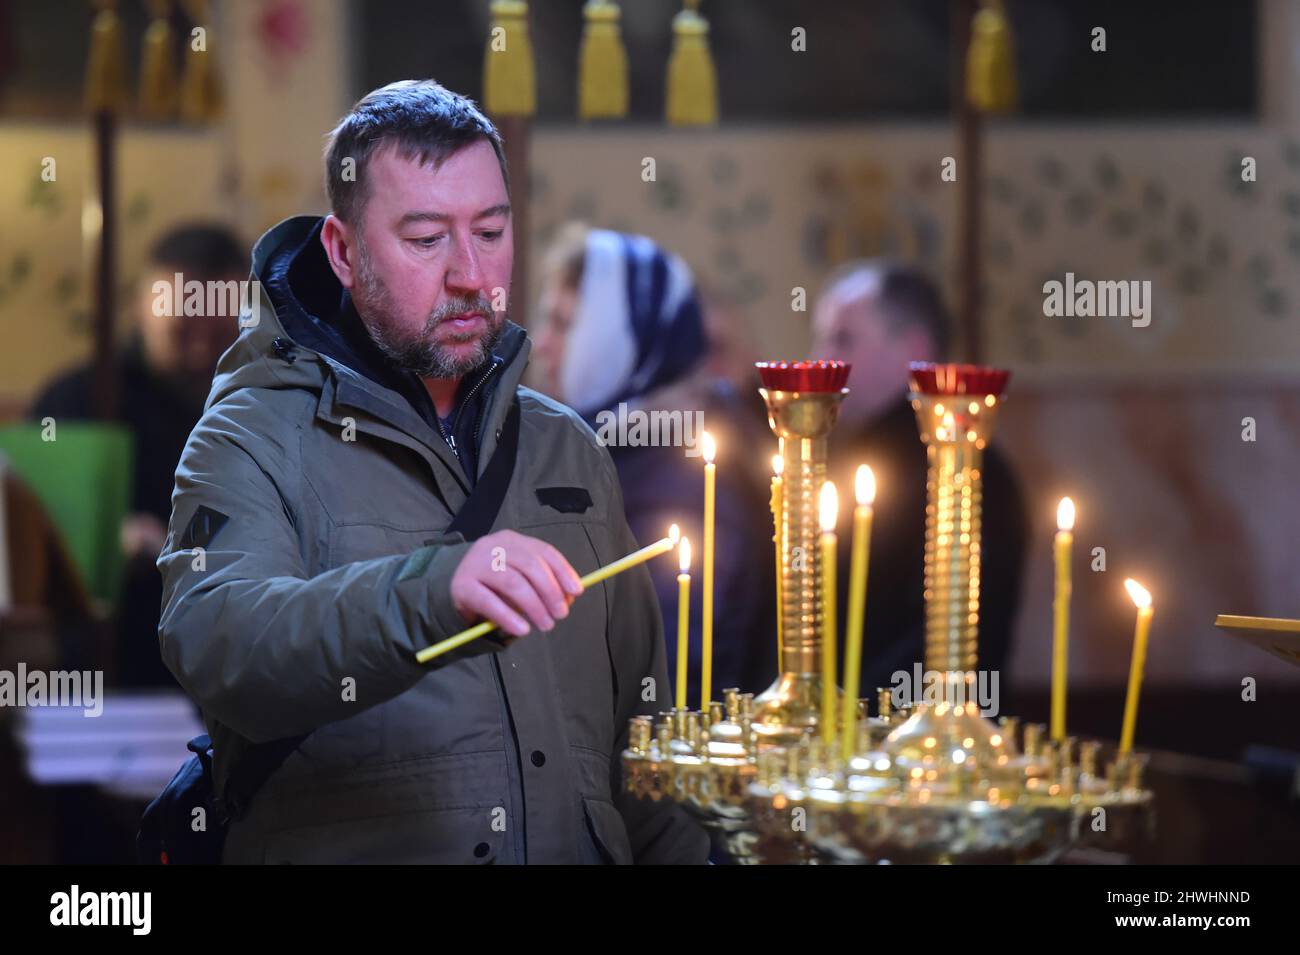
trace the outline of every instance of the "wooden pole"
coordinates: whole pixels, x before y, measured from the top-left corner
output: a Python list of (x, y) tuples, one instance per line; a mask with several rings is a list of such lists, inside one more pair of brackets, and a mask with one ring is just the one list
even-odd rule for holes
[(101, 215), (99, 232), (95, 246), (93, 320), (93, 382), (97, 417), (101, 420), (116, 419), (119, 398), (114, 335), (116, 292), (116, 216), (115, 157), (117, 118), (111, 110), (99, 109), (93, 115), (96, 184)]
[(980, 364), (984, 352), (981, 316), (981, 217), (983, 124), (979, 112), (970, 105), (966, 91), (967, 60), (971, 37), (971, 27), (978, 0), (952, 0), (953, 65), (952, 100), (957, 132), (958, 201), (957, 258), (959, 281), (959, 298), (958, 313), (961, 360)]

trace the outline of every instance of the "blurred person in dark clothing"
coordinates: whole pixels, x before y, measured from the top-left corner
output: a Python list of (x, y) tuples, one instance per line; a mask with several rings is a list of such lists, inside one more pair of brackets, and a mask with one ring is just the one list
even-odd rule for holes
[[(118, 610), (117, 683), (129, 686), (176, 685), (159, 655), (157, 639), (162, 590), (155, 562), (165, 540), (177, 464), (188, 437), (200, 417), (217, 360), (238, 334), (238, 318), (227, 297), (203, 295), (203, 315), (185, 306), (184, 283), (239, 282), (247, 277), (247, 257), (235, 235), (221, 225), (191, 224), (169, 229), (152, 247), (140, 277), (132, 331), (116, 362), (118, 406), (114, 420), (127, 428), (133, 436), (133, 475), (129, 509), (119, 535), (126, 561)], [(61, 374), (44, 389), (31, 407), (30, 419), (99, 421), (92, 362)], [(169, 289), (160, 299), (161, 282)], [(206, 311), (216, 304), (216, 315)]]
[[(691, 540), (693, 554), (687, 697), (690, 707), (699, 706), (702, 654), (700, 599), (704, 473), (698, 443), (705, 428), (717, 441), (712, 699), (721, 699), (721, 689), (735, 685), (750, 693), (766, 689), (776, 674), (774, 563), (768, 491), (753, 481), (746, 456), (754, 454), (754, 416), (732, 383), (709, 374), (706, 363), (709, 347), (706, 320), (689, 266), (648, 238), (573, 225), (562, 231), (547, 256), (535, 355), (542, 371), (540, 388), (580, 412), (606, 445), (618, 470), (629, 526), (642, 545), (662, 536), (665, 527), (676, 522)], [(682, 422), (702, 421), (701, 428), (683, 427), (681, 435), (695, 447), (665, 447), (626, 441), (613, 425), (619, 417), (681, 411)], [(677, 562), (665, 559), (649, 565), (663, 615), (669, 675), (677, 673)], [(777, 440), (768, 432), (772, 453)]]
[[(866, 261), (845, 266), (832, 277), (814, 310), (812, 357), (842, 359), (852, 363), (847, 395), (830, 442), (830, 471), (845, 500), (852, 500), (854, 472), (859, 464), (871, 465), (879, 486), (872, 537), (860, 696), (871, 695), (874, 688), (893, 685), (892, 675), (924, 662), (924, 552), (927, 457), (909, 399), (908, 363), (914, 361), (945, 361), (951, 339), (951, 321), (936, 285), (914, 267), (887, 261)], [(979, 669), (1002, 671), (1008, 661), (1023, 572), (1027, 524), (1018, 483), (1006, 459), (996, 448), (997, 433), (984, 456), (979, 642)], [(851, 534), (840, 534), (839, 581), (848, 581)], [(846, 586), (841, 588), (841, 621), (845, 620)]]

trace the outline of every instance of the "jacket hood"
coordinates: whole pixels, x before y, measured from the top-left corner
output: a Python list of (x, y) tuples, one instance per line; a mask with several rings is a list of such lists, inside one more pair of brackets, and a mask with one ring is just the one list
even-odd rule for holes
[[(240, 335), (218, 361), (207, 405), (240, 388), (293, 388), (320, 391), (330, 376), (361, 388), (397, 408), (406, 405), (435, 428), (432, 403), (419, 377), (395, 366), (380, 351), (362, 325), (349, 296), (332, 271), (319, 238), (324, 217), (299, 215), (280, 222), (260, 238), (253, 249), (249, 303), (240, 314)], [(509, 320), (493, 355), (502, 366), (502, 373), (496, 376), (493, 390), (519, 385), (532, 346), (524, 329)]]

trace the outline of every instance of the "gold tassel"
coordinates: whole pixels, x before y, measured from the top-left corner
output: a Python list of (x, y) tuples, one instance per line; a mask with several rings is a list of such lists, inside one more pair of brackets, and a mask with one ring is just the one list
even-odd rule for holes
[(484, 68), (484, 105), (488, 113), (496, 117), (517, 116), (534, 116), (536, 109), (535, 67), (528, 27), (528, 5), (522, 0), (494, 0), (490, 5), (493, 20), (487, 45)]
[(1018, 99), (1014, 60), (1014, 49), (1012, 33), (1002, 0), (986, 0), (985, 5), (974, 15), (967, 65), (967, 97), (971, 106), (984, 113), (1008, 113), (1016, 108)]
[(196, 46), (200, 41), (192, 32), (187, 40), (185, 62), (180, 89), (180, 115), (185, 122), (198, 124), (207, 123), (220, 117), (223, 107), (223, 96), (217, 72), (212, 32), (209, 23), (207, 0), (183, 0), (186, 12), (194, 26), (203, 30), (201, 47)]
[(669, 124), (676, 126), (711, 125), (717, 123), (718, 113), (716, 74), (708, 43), (709, 24), (696, 10), (699, 0), (685, 0), (684, 7), (673, 19), (674, 43), (668, 66), (666, 97), (666, 117)]
[(104, 111), (116, 113), (121, 111), (127, 100), (125, 73), (125, 54), (121, 22), (116, 12), (114, 0), (95, 0), (95, 6), (100, 9), (93, 19), (89, 56), (86, 73), (86, 107), (92, 113)]
[(619, 29), (620, 7), (607, 0), (591, 0), (584, 6), (585, 26), (580, 55), (579, 96), (579, 117), (583, 120), (605, 118), (626, 118), (628, 111), (628, 60)]
[(170, 22), (170, 0), (150, 0), (154, 18), (147, 27), (143, 40), (138, 107), (142, 117), (154, 120), (168, 120), (175, 117), (177, 109), (177, 73), (174, 55), (174, 34)]

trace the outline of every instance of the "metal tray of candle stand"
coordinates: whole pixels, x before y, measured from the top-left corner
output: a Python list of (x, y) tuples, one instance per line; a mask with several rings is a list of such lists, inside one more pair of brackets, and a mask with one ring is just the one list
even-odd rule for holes
[(944, 722), (964, 735), (981, 719), (972, 713), (935, 714), (938, 708), (919, 707), (887, 736), (885, 745), (874, 749), (870, 743), (889, 720), (859, 720), (860, 745), (846, 767), (827, 760), (819, 740), (810, 740), (777, 758), (790, 764), (775, 771), (764, 754), (746, 803), (755, 830), (754, 854), (760, 861), (838, 864), (923, 863), (968, 864), (1045, 863), (1055, 861), (1069, 848), (1134, 849), (1152, 838), (1154, 817), (1151, 793), (1141, 787), (1142, 755), (1109, 761), (1106, 775), (1097, 775), (1100, 743), (1083, 743), (1078, 764), (1072, 761), (1073, 738), (1058, 748), (1042, 743), (1042, 725), (1026, 726), (1026, 754), (1015, 744), (1016, 720), (1007, 718), (1000, 724), (1004, 762), (985, 758), (976, 772), (966, 773), (967, 763), (930, 763), (936, 777), (916, 786), (897, 764), (907, 760), (906, 736), (942, 733)]
[(845, 761), (820, 738), (820, 578), (816, 556), (795, 568), (787, 558), (792, 543), (813, 556), (810, 507), (824, 474), (825, 438), (833, 423), (848, 366), (836, 362), (772, 363), (761, 368), (772, 427), (782, 437), (787, 489), (782, 502), (782, 572), (787, 672), (754, 701), (728, 690), (725, 711), (714, 703), (706, 714), (681, 711), (634, 719), (623, 761), (627, 791), (653, 799), (672, 798), (707, 828), (717, 850), (740, 863), (1038, 863), (1054, 861), (1074, 845), (1115, 847), (1150, 835), (1154, 820), (1152, 794), (1141, 783), (1145, 758), (1135, 753), (1103, 760), (1099, 742), (1045, 741), (1044, 727), (1005, 717), (996, 724), (979, 715), (974, 702), (978, 554), (980, 537), (980, 462), (1008, 374), (992, 369), (955, 365), (913, 365), (913, 403), (930, 462), (926, 538), (926, 671), (942, 675), (942, 700), (895, 710), (881, 689), (875, 717), (860, 700), (851, 758)]

